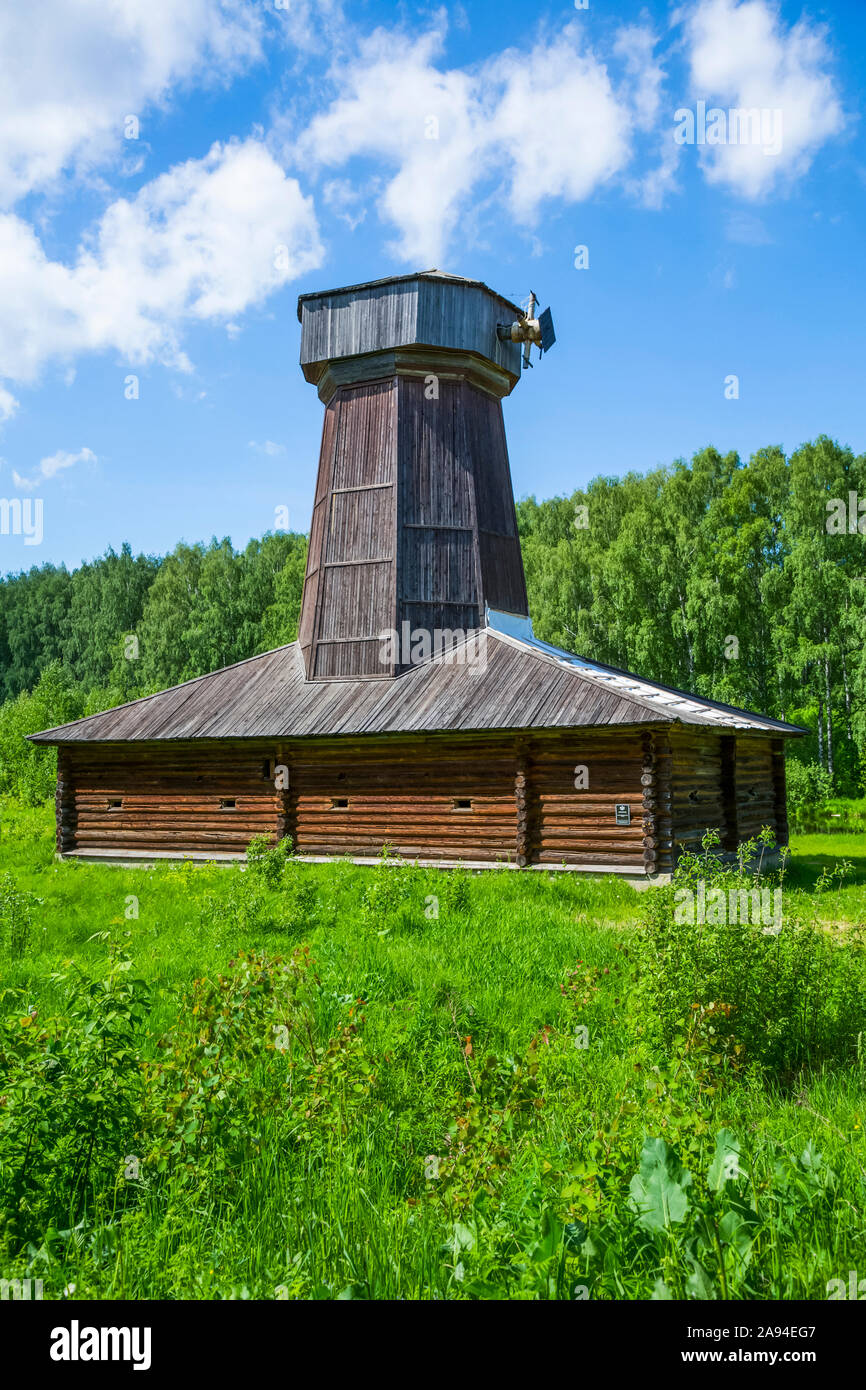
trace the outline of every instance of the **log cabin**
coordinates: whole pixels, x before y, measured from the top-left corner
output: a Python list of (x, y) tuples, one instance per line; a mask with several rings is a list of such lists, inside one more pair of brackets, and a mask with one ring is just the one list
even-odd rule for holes
[(388, 846), (399, 856), (422, 862), (619, 874), (640, 883), (668, 876), (682, 848), (697, 848), (706, 829), (718, 829), (725, 853), (769, 825), (779, 847), (787, 842), (784, 741), (803, 732), (793, 725), (677, 690), (557, 648), (535, 637), (529, 614), (501, 404), (520, 379), (527, 314), (479, 282), (430, 271), (300, 296), (301, 368), (325, 407), (298, 641), (152, 695), (32, 736), (58, 748), (57, 853), (64, 858), (126, 863), (163, 858), (240, 859), (253, 836), (290, 837), (297, 856), (315, 860), (346, 856), (365, 863)]

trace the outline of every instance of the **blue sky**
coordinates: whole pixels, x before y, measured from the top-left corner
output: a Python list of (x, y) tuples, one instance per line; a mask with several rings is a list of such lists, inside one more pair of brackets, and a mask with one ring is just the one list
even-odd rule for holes
[[(72, 566), (128, 539), (135, 551), (162, 553), (178, 542), (230, 535), (237, 546), (273, 527), (277, 508), (287, 506), (294, 529), (308, 528), (322, 408), (299, 371), (298, 293), (430, 266), (481, 279), (517, 301), (533, 290), (553, 309), (558, 343), (504, 405), (516, 496), (567, 493), (596, 475), (645, 470), (711, 444), (743, 454), (776, 442), (789, 450), (822, 431), (864, 451), (863, 257), (866, 172), (860, 102), (866, 64), (866, 6), (859, 0), (807, 6), (767, 0), (529, 4), (519, 0), (432, 6), (217, 0), (42, 0), (38, 26), (29, 7), (4, 6), (0, 33), (0, 497), (43, 501), (43, 541), (0, 534), (0, 572), (51, 561)], [(781, 111), (780, 148), (766, 152), (757, 139), (678, 144), (675, 112), (705, 108)], [(575, 269), (575, 247), (588, 247), (589, 268)], [(739, 378), (739, 398), (726, 398), (725, 378)]]

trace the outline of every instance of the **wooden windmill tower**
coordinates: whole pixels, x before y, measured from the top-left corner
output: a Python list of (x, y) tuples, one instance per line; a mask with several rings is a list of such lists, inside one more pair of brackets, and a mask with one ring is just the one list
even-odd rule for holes
[(325, 413), (299, 636), (308, 680), (392, 677), (407, 667), (407, 643), (383, 645), (382, 633), (470, 631), (484, 627), (487, 609), (528, 618), (527, 596), (516, 521), (501, 402), (515, 386), (533, 343), (545, 348), (554, 341), (549, 316), (534, 320), (534, 295), (527, 313), (479, 283), (433, 270), (300, 297), (297, 313), (302, 326), (301, 363), (306, 379), (317, 385)]

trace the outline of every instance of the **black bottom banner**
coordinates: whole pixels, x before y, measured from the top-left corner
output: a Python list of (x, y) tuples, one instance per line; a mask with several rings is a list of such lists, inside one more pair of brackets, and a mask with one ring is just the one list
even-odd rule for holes
[[(351, 1361), (389, 1345), (406, 1347), (407, 1333), (419, 1353), (432, 1337), (440, 1374), (460, 1366), (465, 1377), (477, 1348), (478, 1366), (487, 1379), (496, 1368), (515, 1374), (516, 1337), (531, 1359), (533, 1344), (544, 1366), (551, 1351), (579, 1367), (585, 1355), (608, 1372), (651, 1371), (663, 1376), (678, 1368), (699, 1378), (708, 1367), (761, 1366), (771, 1371), (796, 1366), (809, 1368), (823, 1379), (858, 1362), (863, 1334), (862, 1312), (849, 1297), (822, 1303), (593, 1302), (579, 1299), (567, 1307), (486, 1303), (399, 1303), (387, 1305), (380, 1333), (374, 1308), (367, 1304), (360, 1323), (348, 1308), (323, 1302), (50, 1302), (17, 1298), (0, 1301), (4, 1379), (9, 1386), (51, 1384), (73, 1378), (135, 1376), (268, 1374), (281, 1365), (290, 1374), (298, 1351), (339, 1361), (342, 1347)], [(315, 1339), (320, 1330), (332, 1337), (340, 1325), (353, 1335), (352, 1345)]]

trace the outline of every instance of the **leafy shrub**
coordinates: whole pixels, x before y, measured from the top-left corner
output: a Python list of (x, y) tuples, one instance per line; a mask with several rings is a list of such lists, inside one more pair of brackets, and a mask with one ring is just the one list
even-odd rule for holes
[(0, 941), (14, 959), (19, 959), (26, 955), (30, 941), (32, 926), (32, 908), (41, 902), (34, 894), (18, 889), (11, 874), (5, 873), (0, 880)]
[(750, 1268), (761, 1237), (780, 1216), (795, 1227), (814, 1202), (832, 1203), (836, 1177), (810, 1145), (797, 1161), (784, 1154), (768, 1181), (759, 1187), (742, 1166), (739, 1140), (727, 1128), (717, 1132), (714, 1155), (705, 1176), (699, 1177), (687, 1169), (674, 1149), (661, 1137), (648, 1138), (643, 1145), (639, 1171), (631, 1178), (629, 1202), (638, 1226), (649, 1239), (665, 1275), (657, 1277), (652, 1299), (725, 1299), (755, 1295)]
[(418, 871), (402, 863), (393, 864), (393, 849), (385, 844), (375, 868), (368, 872), (368, 879), (361, 898), (361, 915), (363, 920), (383, 934), (402, 929), (415, 930), (424, 923), (419, 889), (424, 881)]
[(271, 845), (267, 837), (262, 835), (253, 838), (247, 847), (246, 855), (248, 873), (270, 887), (276, 887), (283, 877), (292, 847), (291, 837), (284, 837), (276, 845)]
[[(842, 944), (807, 919), (808, 899), (785, 889), (785, 911), (777, 925), (743, 920), (742, 911), (730, 912), (730, 904), (743, 905), (741, 893), (772, 892), (778, 885), (743, 871), (743, 860), (754, 856), (754, 841), (742, 847), (739, 867), (730, 868), (709, 853), (681, 855), (670, 886), (651, 890), (646, 894), (645, 917), (637, 939), (638, 993), (648, 1027), (668, 1048), (687, 1037), (694, 1012), (713, 1008), (712, 1030), (720, 1051), (740, 1049), (745, 1060), (780, 1070), (823, 1058), (845, 1061), (856, 1056), (858, 1034), (866, 1028), (866, 958), (860, 933), (851, 931)], [(721, 890), (726, 911), (683, 914), (686, 893), (709, 904), (712, 890)]]
[(63, 1017), (43, 1018), (20, 991), (6, 991), (2, 1002), (16, 1007), (3, 1018), (0, 1036), (0, 1211), (6, 1243), (13, 1251), (25, 1241), (36, 1239), (50, 1221), (55, 1226), (74, 1227), (91, 1194), (113, 1193), (126, 1156), (133, 1152), (141, 1087), (141, 1020), (147, 1004), (147, 986), (132, 975), (132, 959), (112, 945), (104, 964), (89, 976), (73, 965), (51, 979), (63, 994)]
[(216, 980), (196, 980), (191, 996), (180, 1008), (176, 1023), (160, 1042), (161, 1059), (147, 1068), (147, 1165), (160, 1172), (185, 1168), (198, 1185), (203, 1174), (220, 1175), (231, 1184), (243, 1180), (242, 1166), (260, 1154), (266, 1140), (275, 1143), (322, 1141), (347, 1132), (354, 1112), (368, 1097), (374, 1078), (353, 1008), (334, 1036), (322, 1044), (316, 1036), (315, 1008), (321, 984), (308, 947), (298, 947), (289, 959), (240, 953)]
[(445, 1155), (434, 1167), (436, 1187), (429, 1189), (432, 1197), (460, 1216), (472, 1208), (479, 1214), (498, 1193), (512, 1157), (512, 1146), (542, 1101), (537, 1080), (539, 1062), (536, 1049), (532, 1046), (523, 1058), (502, 1058), (492, 1055), (485, 1057), (472, 1080), (472, 1093), (465, 1101), (449, 1127)]
[(53, 795), (56, 781), (56, 748), (38, 746), (27, 741), (26, 735), (78, 718), (84, 711), (84, 697), (59, 662), (55, 660), (42, 674), (32, 692), (24, 692), (0, 705), (0, 792), (9, 793), (29, 805), (36, 805)]
[(804, 763), (790, 757), (786, 763), (786, 786), (788, 807), (796, 817), (808, 808), (814, 809), (822, 806), (833, 795), (833, 784), (829, 773), (823, 765), (816, 761)]
[(443, 903), (450, 912), (456, 915), (465, 915), (471, 908), (471, 876), (465, 868), (460, 867), (444, 874), (442, 879), (441, 896)]
[(318, 908), (318, 895), (315, 882), (310, 878), (305, 877), (303, 869), (297, 867), (290, 872), (288, 880), (284, 882), (281, 890), (283, 910), (283, 922), (285, 927), (293, 931), (305, 931), (310, 928)]
[(247, 934), (265, 931), (305, 932), (312, 926), (317, 906), (317, 893), (314, 879), (305, 876), (303, 867), (292, 861), (289, 851), (291, 841), (287, 838), (272, 846), (263, 838), (251, 841), (248, 850), (248, 867), (245, 873), (232, 874), (227, 887), (206, 896), (201, 909), (202, 920), (235, 929)]
[(147, 1066), (148, 1164), (160, 1172), (179, 1163), (201, 1174), (235, 1168), (260, 1149), (263, 1127), (274, 1117), (281, 1117), (300, 1077), (307, 1078), (316, 1064), (312, 1006), (319, 983), (308, 948), (298, 948), (289, 960), (241, 952), (215, 980), (198, 979), (180, 1009), (175, 1024), (159, 1043), (161, 1060)]
[[(6, 793), (31, 806), (39, 805), (54, 795), (56, 782), (57, 748), (28, 742), (27, 735), (57, 726), (115, 706), (130, 697), (130, 693), (118, 688), (89, 690), (77, 683), (59, 660), (53, 660), (43, 671), (34, 687), (0, 704), (0, 794)], [(121, 662), (127, 668), (130, 663)]]
[(301, 1108), (305, 1121), (298, 1137), (303, 1142), (335, 1136), (345, 1136), (376, 1085), (376, 1077), (360, 1028), (364, 1021), (363, 1013), (356, 1018), (354, 1006), (349, 1011), (349, 1018), (328, 1042), (312, 1071), (308, 1096)]

